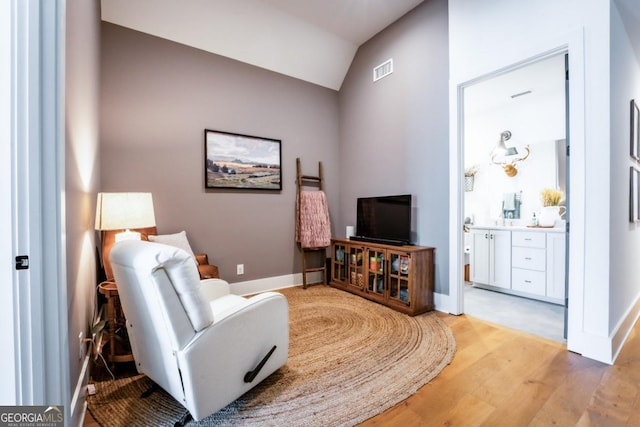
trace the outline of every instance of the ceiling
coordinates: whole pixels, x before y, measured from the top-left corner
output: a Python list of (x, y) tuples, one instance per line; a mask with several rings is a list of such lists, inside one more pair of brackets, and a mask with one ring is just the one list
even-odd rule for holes
[(565, 86), (564, 72), (565, 68), (565, 59), (563, 54), (556, 55), (534, 62), (510, 71), (487, 79), (465, 88), (464, 95), (464, 102), (465, 114), (471, 115), (504, 108), (513, 108), (523, 102), (538, 102), (547, 97), (564, 98)]
[[(640, 40), (640, 6), (637, 0), (615, 0), (619, 12), (622, 18), (624, 25), (631, 40)], [(636, 56), (640, 62), (640, 43), (632, 43)]]
[(194, 47), (332, 89), (339, 90), (358, 47), (412, 9), (424, 0), (191, 0), (187, 1), (169, 0), (102, 0), (102, 20)]

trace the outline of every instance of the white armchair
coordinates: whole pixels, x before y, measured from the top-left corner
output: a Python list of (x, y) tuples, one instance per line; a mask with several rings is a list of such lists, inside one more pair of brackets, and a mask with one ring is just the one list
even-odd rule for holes
[(138, 372), (145, 374), (182, 404), (195, 420), (200, 420), (228, 405), (286, 363), (289, 342), (288, 307), (286, 298), (280, 293), (268, 292), (249, 298), (230, 294), (228, 282), (218, 279), (200, 280), (196, 266), (190, 255), (178, 248), (156, 243), (141, 241), (123, 241), (114, 245), (110, 258), (121, 301), (133, 354)]

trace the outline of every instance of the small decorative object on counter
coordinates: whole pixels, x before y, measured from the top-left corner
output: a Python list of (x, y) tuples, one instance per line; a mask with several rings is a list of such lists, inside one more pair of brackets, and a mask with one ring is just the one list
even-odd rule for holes
[(556, 190), (547, 188), (542, 190), (541, 194), (541, 198), (543, 205), (543, 207), (538, 220), (540, 226), (551, 227), (555, 225), (556, 221), (560, 221), (564, 211), (560, 213), (560, 209), (567, 209), (563, 206), (558, 206), (563, 196), (563, 192)]
[(534, 227), (537, 226), (538, 226), (538, 219), (535, 212), (533, 212), (532, 217), (530, 223), (530, 225)]
[(558, 206), (563, 196), (563, 192), (553, 189), (546, 188), (541, 191), (541, 196), (542, 202), (544, 207), (551, 206)]

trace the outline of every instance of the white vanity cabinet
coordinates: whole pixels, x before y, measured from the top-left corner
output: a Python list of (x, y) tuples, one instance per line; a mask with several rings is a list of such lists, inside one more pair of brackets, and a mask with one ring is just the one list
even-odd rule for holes
[(514, 231), (512, 234), (512, 284), (511, 288), (515, 291), (541, 296), (546, 296), (546, 233), (539, 232), (519, 231)]
[(565, 233), (547, 233), (547, 266), (546, 275), (547, 279), (546, 296), (549, 298), (555, 299), (564, 305), (565, 295), (566, 257), (566, 237)]
[(479, 228), (474, 227), (470, 230), (472, 237), (470, 260), (470, 279), (476, 286), (564, 305), (565, 293), (565, 244), (566, 235), (563, 230), (556, 229), (552, 230), (538, 228), (518, 227), (499, 227)]
[(496, 287), (509, 289), (511, 286), (511, 232), (506, 230), (486, 229), (472, 229), (472, 242), (470, 266), (470, 278), (472, 282)]
[(512, 290), (555, 303), (564, 303), (565, 289), (565, 232), (537, 231), (512, 231)]

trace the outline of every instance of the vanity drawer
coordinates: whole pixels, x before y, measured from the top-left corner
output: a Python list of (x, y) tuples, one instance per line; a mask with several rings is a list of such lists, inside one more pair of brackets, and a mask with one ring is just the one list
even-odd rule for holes
[(512, 249), (512, 268), (519, 268), (535, 270), (544, 272), (546, 269), (546, 250), (537, 248), (521, 247), (514, 246)]
[(544, 232), (543, 232), (512, 231), (512, 246), (519, 246), (535, 248), (540, 248), (544, 249), (546, 246), (546, 236)]
[(544, 296), (546, 292), (545, 273), (541, 271), (528, 270), (516, 268), (512, 268), (512, 289), (517, 291)]

